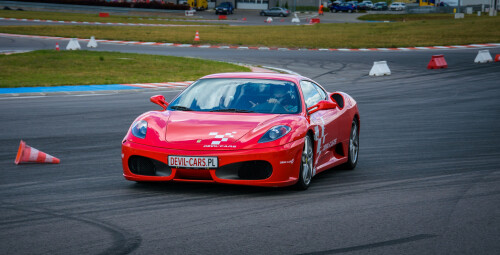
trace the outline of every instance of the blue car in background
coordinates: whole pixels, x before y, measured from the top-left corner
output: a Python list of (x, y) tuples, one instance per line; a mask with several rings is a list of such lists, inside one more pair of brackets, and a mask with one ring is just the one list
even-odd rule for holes
[(231, 2), (224, 2), (215, 8), (215, 13), (216, 15), (221, 14), (233, 14), (234, 10), (234, 8)]
[(331, 8), (331, 12), (349, 12), (349, 13), (357, 11), (357, 6), (351, 3), (342, 3), (337, 5), (333, 5), (329, 8)]

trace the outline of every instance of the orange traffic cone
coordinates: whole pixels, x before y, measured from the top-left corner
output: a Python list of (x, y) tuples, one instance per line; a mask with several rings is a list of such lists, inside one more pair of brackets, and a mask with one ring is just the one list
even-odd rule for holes
[(52, 163), (56, 164), (61, 163), (59, 159), (29, 146), (23, 141), (21, 140), (16, 158), (15, 163), (15, 164), (26, 163)]
[(198, 31), (197, 30), (195, 36), (194, 41), (200, 41), (200, 39)]
[(56, 41), (56, 51), (60, 51), (59, 45)]

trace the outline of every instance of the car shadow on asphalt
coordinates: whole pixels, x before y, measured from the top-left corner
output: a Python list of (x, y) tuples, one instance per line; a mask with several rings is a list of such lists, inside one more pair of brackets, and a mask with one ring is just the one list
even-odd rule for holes
[[(305, 192), (298, 190), (295, 186), (279, 187), (265, 187), (211, 183), (181, 182), (136, 182), (128, 186), (132, 189), (142, 191), (166, 193), (187, 194), (191, 194), (195, 195), (200, 194), (208, 194), (241, 195), (264, 196), (282, 196), (298, 194)], [(314, 186), (322, 186), (330, 184), (335, 185), (339, 180), (338, 176), (347, 174), (353, 171), (342, 166), (338, 166), (319, 173), (313, 179), (309, 189), (314, 190)]]

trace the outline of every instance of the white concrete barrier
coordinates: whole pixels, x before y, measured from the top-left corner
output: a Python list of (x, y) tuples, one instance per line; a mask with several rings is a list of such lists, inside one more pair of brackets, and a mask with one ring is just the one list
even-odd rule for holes
[(493, 62), (493, 60), (491, 55), (489, 51), (490, 50), (479, 50), (478, 54), (475, 59), (474, 62), (477, 63), (482, 63)]
[(388, 66), (386, 61), (376, 61), (378, 62), (374, 62), (373, 66), (370, 71), (369, 74), (371, 76), (376, 76), (391, 75), (391, 72)]
[(97, 48), (97, 43), (94, 36), (91, 36), (91, 38), (87, 45), (88, 48)]
[(66, 50), (80, 50), (81, 48), (79, 43), (78, 42), (76, 38), (72, 38), (68, 44), (66, 48)]
[(292, 18), (291, 22), (294, 23), (300, 23), (300, 19), (298, 17), (296, 13), (294, 13), (294, 18)]

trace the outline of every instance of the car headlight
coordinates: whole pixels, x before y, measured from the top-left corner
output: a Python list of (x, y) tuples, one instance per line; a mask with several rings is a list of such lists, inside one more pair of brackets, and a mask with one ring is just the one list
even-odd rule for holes
[(263, 143), (273, 141), (280, 138), (284, 136), (291, 131), (291, 128), (287, 126), (283, 125), (277, 125), (279, 126), (275, 126), (268, 130), (260, 139), (258, 143)]
[(139, 138), (144, 139), (146, 135), (148, 123), (144, 120), (139, 120), (141, 121), (137, 121), (132, 125), (132, 129), (131, 130), (133, 135)]

